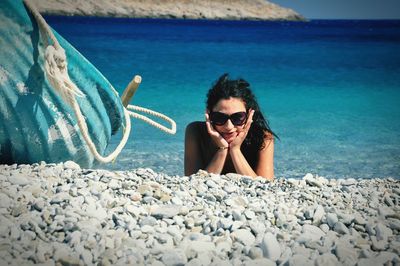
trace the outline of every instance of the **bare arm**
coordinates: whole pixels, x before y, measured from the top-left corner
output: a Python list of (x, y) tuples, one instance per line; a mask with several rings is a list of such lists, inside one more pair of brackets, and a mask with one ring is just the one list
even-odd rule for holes
[(274, 178), (274, 164), (273, 160), (274, 156), (274, 140), (271, 135), (270, 137), (266, 137), (264, 140), (264, 148), (260, 151), (259, 152), (259, 160), (257, 165), (256, 170), (257, 175), (265, 177), (265, 178), (273, 180)]
[(273, 156), (274, 148), (274, 144), (272, 139), (265, 139), (265, 147), (259, 151), (259, 160), (256, 169), (253, 170), (249, 164), (239, 148), (230, 149), (230, 155), (235, 168), (238, 174), (255, 177), (260, 176), (264, 177), (268, 179), (274, 179)]
[(198, 140), (196, 138), (196, 134), (194, 124), (192, 123), (187, 126), (185, 133), (185, 139), (184, 162), (184, 173), (187, 177), (188, 176), (195, 173), (204, 166), (200, 156), (200, 152)]
[(273, 162), (273, 152), (274, 148), (272, 136), (265, 135), (264, 140), (264, 148), (259, 151), (258, 158), (259, 158), (256, 169), (252, 169), (251, 167), (242, 153), (240, 148), (244, 140), (245, 139), (253, 121), (252, 120), (254, 114), (254, 110), (251, 110), (246, 124), (243, 129), (236, 138), (230, 145), (229, 152), (236, 171), (239, 174), (255, 177), (257, 176), (261, 176), (269, 179), (273, 179), (274, 175)]
[(205, 170), (210, 173), (218, 174), (222, 174), (221, 173), (223, 169), (228, 152), (228, 149), (219, 149), (214, 155), (208, 166), (207, 166)]
[(228, 144), (222, 137), (212, 126), (209, 117), (208, 113), (205, 114), (206, 119), (206, 123), (207, 131), (210, 136), (213, 140), (214, 142), (219, 148), (208, 165), (205, 170), (210, 173), (220, 174), (222, 172), (228, 153)]
[[(196, 136), (200, 132), (196, 132), (197, 129), (193, 123), (187, 126), (185, 134), (185, 141), (184, 164), (184, 171), (186, 176), (196, 173), (198, 170), (203, 169), (210, 173), (220, 174), (222, 172), (228, 152), (228, 149), (218, 149), (211, 160), (207, 166), (202, 160), (200, 153), (199, 141)], [(208, 115), (207, 118), (207, 128), (208, 132), (213, 134), (215, 133), (208, 121)], [(222, 141), (219, 147), (224, 147), (224, 143)]]

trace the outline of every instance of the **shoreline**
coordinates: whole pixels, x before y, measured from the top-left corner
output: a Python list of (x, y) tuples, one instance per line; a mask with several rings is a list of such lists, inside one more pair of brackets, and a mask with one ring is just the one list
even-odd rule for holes
[(301, 179), (279, 178), (272, 182), (259, 178), (254, 179), (236, 174), (220, 175), (209, 174), (203, 171), (191, 176), (171, 176), (142, 168), (125, 171), (112, 171), (97, 169), (81, 169), (76, 163), (70, 161), (58, 164), (0, 165), (1, 190), (0, 195), (0, 239), (2, 248), (0, 252), (3, 260), (12, 265), (19, 265), (27, 263), (61, 264), (109, 265), (113, 264), (188, 265), (262, 265), (367, 265), (400, 264), (400, 180), (391, 178), (379, 179), (328, 179), (308, 174)]
[(74, 1), (52, 0), (32, 0), (35, 4), (40, 12), (46, 15), (85, 16), (110, 17), (141, 18), (163, 18), (186, 19), (201, 19), (224, 20), (277, 20), (300, 21), (306, 21), (304, 17), (291, 9), (282, 7), (269, 1), (261, 0), (237, 0), (229, 1), (225, 0), (207, 1), (185, 0), (169, 0), (165, 1), (151, 0), (144, 1), (136, 0), (125, 1), (123, 0), (88, 0), (83, 3)]

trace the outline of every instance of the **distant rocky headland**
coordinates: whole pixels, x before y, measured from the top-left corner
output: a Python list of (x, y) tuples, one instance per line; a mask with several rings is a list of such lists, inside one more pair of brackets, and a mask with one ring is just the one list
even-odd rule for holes
[(41, 14), (52, 15), (83, 16), (116, 17), (149, 18), (167, 18), (190, 19), (214, 19), (237, 20), (290, 20), (292, 21), (305, 20), (304, 17), (292, 10), (264, 0), (91, 0), (81, 1), (59, 0), (33, 0)]

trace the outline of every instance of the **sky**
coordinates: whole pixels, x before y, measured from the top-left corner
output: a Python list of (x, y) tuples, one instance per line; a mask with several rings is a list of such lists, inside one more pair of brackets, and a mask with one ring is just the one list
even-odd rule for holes
[(400, 19), (400, 0), (268, 0), (270, 1), (284, 7), (290, 8), (299, 13), (308, 19)]

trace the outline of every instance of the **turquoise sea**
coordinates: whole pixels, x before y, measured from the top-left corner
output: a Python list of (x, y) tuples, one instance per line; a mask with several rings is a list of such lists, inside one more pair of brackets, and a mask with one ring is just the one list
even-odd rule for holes
[[(249, 81), (272, 128), (280, 138), (275, 147), (275, 172), (277, 177), (303, 177), (307, 172), (330, 178), (353, 177), (357, 178), (388, 177), (400, 178), (400, 21), (336, 20), (314, 20), (306, 22), (213, 21), (63, 17), (48, 16), (46, 21), (96, 66), (121, 94), (123, 90), (135, 74), (141, 75), (143, 80), (133, 100), (134, 104), (160, 111), (176, 120), (178, 128), (177, 135), (170, 136), (138, 120), (133, 120), (133, 130), (128, 144), (114, 164), (98, 166), (102, 168), (125, 170), (140, 167), (147, 167), (173, 175), (183, 175), (183, 148), (185, 126), (192, 120), (204, 120), (205, 96), (212, 83), (223, 73), (230, 73), (232, 77), (241, 77)], [(115, 135), (109, 148), (114, 148), (121, 136)]]

